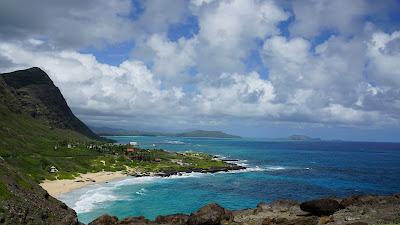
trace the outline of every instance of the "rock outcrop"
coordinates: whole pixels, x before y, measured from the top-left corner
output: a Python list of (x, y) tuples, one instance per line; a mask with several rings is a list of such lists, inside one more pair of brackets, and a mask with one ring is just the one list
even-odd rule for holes
[(130, 217), (119, 221), (116, 217), (112, 217), (107, 215), (100, 217), (88, 225), (193, 225), (335, 225), (333, 224), (342, 225), (347, 224), (356, 225), (379, 224), (400, 224), (400, 195), (386, 196), (377, 196), (367, 195), (365, 196), (353, 196), (343, 199), (319, 199), (305, 202), (300, 204), (294, 201), (288, 200), (281, 200), (270, 203), (261, 203), (254, 209), (230, 211), (214, 203), (205, 206), (190, 215), (178, 214), (157, 217), (155, 221), (150, 221), (143, 217)]
[(79, 224), (76, 213), (65, 204), (52, 197), (36, 183), (23, 176), (12, 167), (0, 159), (0, 224), (9, 225), (81, 225)]
[(344, 208), (343, 207), (337, 200), (331, 199), (317, 199), (319, 200), (314, 200), (305, 202), (300, 205), (301, 210), (302, 210), (316, 216), (324, 216), (322, 215), (328, 216), (333, 214), (337, 211), (338, 211)]
[[(60, 91), (54, 84), (48, 75), (44, 71), (36, 67), (8, 73), (0, 74), (0, 100), (3, 98), (2, 102), (12, 111), (18, 113), (24, 112), (35, 118), (48, 122), (48, 125), (62, 129), (69, 129), (75, 131), (93, 139), (102, 139), (94, 133), (82, 122), (73, 114)], [(9, 97), (5, 98), (2, 94), (7, 92), (8, 96), (12, 95), (12, 102)]]
[(217, 204), (213, 203), (203, 207), (194, 213), (191, 214), (187, 222), (187, 225), (217, 225), (221, 224), (221, 221), (230, 221), (232, 218), (232, 213), (228, 210), (225, 209)]

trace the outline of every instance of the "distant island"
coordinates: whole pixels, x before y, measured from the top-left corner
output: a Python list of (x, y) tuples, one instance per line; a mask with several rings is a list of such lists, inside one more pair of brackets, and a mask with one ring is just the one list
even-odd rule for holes
[(287, 138), (287, 139), (291, 141), (321, 141), (321, 139), (319, 138), (314, 138), (304, 135), (292, 135)]
[(91, 128), (97, 135), (104, 136), (131, 136), (129, 135), (136, 136), (157, 136), (180, 137), (188, 137), (211, 138), (242, 138), (239, 136), (229, 134), (219, 131), (215, 131), (197, 130), (185, 132), (176, 133), (162, 132), (154, 132), (135, 130), (128, 130), (115, 128), (103, 127), (91, 127)]

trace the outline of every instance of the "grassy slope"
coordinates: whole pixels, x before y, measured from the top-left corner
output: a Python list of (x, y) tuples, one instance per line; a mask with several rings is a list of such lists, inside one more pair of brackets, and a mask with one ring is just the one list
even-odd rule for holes
[(70, 157), (86, 159), (95, 159), (99, 154), (95, 152), (71, 150), (55, 151), (54, 146), (63, 141), (70, 142), (77, 142), (84, 143), (92, 141), (81, 134), (68, 130), (54, 129), (27, 115), (11, 113), (7, 108), (0, 106), (0, 156), (4, 158), (7, 162), (13, 165), (32, 178), (37, 181), (44, 179), (54, 179), (53, 175), (48, 173), (49, 166), (53, 165), (59, 168), (63, 168), (63, 171), (83, 171), (89, 167), (86, 160), (70, 160)]
[[(138, 169), (144, 172), (156, 172), (176, 170), (183, 170), (193, 168), (200, 168), (223, 167), (227, 165), (225, 162), (212, 160), (211, 156), (204, 154), (189, 154), (185, 155), (174, 153), (169, 153), (162, 150), (141, 150), (139, 154), (146, 156), (147, 160), (132, 160), (122, 154), (126, 147), (121, 146), (113, 147), (113, 152), (107, 153), (103, 153), (87, 149), (86, 146), (90, 143), (102, 144), (100, 142), (94, 141), (74, 131), (51, 128), (48, 125), (25, 114), (16, 114), (11, 112), (5, 107), (0, 104), (0, 156), (6, 160), (6, 161), (37, 182), (39, 182), (44, 179), (71, 179), (79, 173), (96, 172), (104, 170), (107, 171), (114, 171), (125, 170), (126, 166)], [(54, 151), (54, 146), (61, 143), (73, 143), (77, 147), (70, 149), (64, 147), (60, 147)], [(56, 174), (49, 173), (50, 166), (56, 166), (60, 171)], [(173, 160), (185, 163), (185, 165), (179, 165)], [(160, 159), (160, 162), (154, 162), (156, 158)]]
[[(140, 156), (144, 156), (145, 159), (133, 158), (134, 160), (124, 154), (126, 146), (109, 146), (102, 142), (93, 140), (81, 134), (71, 130), (55, 128), (49, 124), (47, 116), (35, 118), (31, 116), (32, 112), (40, 112), (34, 114), (40, 114), (42, 104), (31, 104), (38, 99), (26, 99), (31, 95), (27, 95), (19, 93), (5, 83), (0, 75), (0, 157), (10, 164), (35, 181), (39, 182), (44, 179), (57, 179), (72, 178), (79, 173), (96, 172), (104, 170), (109, 171), (125, 170), (126, 166), (139, 169), (145, 172), (151, 171), (180, 170), (191, 168), (205, 168), (225, 166), (225, 163), (212, 160), (211, 156), (206, 155), (198, 156), (183, 156), (179, 154), (172, 153), (168, 153), (164, 151), (144, 151), (139, 152)], [(86, 148), (89, 143), (101, 144), (110, 150), (105, 152), (94, 151)], [(59, 96), (58, 100), (50, 104), (53, 108), (57, 108), (57, 102), (65, 106), (60, 111), (69, 109), (62, 97)], [(59, 171), (58, 173), (50, 173), (49, 168), (54, 165)], [(71, 149), (66, 148), (67, 143), (73, 144), (75, 147)], [(181, 166), (172, 161), (177, 160), (186, 164)], [(161, 162), (154, 162), (156, 158), (161, 159)], [(63, 116), (64, 120), (72, 116)], [(0, 184), (0, 192), (3, 193), (3, 189)], [(58, 145), (57, 151), (53, 148)], [(44, 89), (49, 88), (45, 84)], [(29, 106), (30, 110), (24, 110)], [(59, 120), (62, 118), (57, 118), (54, 120)]]

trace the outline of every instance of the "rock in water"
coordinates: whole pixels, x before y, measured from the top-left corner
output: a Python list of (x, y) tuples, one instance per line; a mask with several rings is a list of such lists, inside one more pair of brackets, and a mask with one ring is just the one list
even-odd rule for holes
[(191, 214), (187, 222), (187, 225), (220, 225), (222, 220), (231, 220), (232, 218), (232, 213), (215, 203), (213, 203), (203, 207), (194, 213)]
[(96, 219), (87, 225), (113, 225), (117, 224), (118, 220), (118, 218), (114, 216), (106, 215), (102, 215), (104, 216), (101, 216)]
[(301, 210), (311, 213), (312, 215), (319, 216), (327, 216), (331, 215), (337, 211), (343, 209), (343, 206), (337, 201), (333, 199), (317, 199), (319, 200), (314, 200), (305, 202), (300, 205)]
[(186, 225), (189, 218), (189, 216), (184, 214), (173, 214), (175, 215), (159, 216), (157, 217), (155, 221), (158, 224), (162, 224), (179, 225)]

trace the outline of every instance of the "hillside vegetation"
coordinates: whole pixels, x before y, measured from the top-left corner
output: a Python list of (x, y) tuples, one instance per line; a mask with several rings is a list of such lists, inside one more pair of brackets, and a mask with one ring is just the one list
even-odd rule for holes
[[(32, 68), (27, 70), (4, 74), (0, 74), (0, 141), (0, 157), (38, 183), (45, 179), (72, 179), (81, 173), (105, 171), (140, 171), (145, 173), (154, 172), (189, 171), (195, 168), (215, 170), (219, 168), (225, 168), (233, 166), (221, 161), (215, 160), (210, 156), (205, 154), (186, 154), (172, 153), (160, 150), (135, 149), (134, 153), (127, 153), (126, 149), (130, 146), (116, 145), (105, 142), (92, 132), (78, 119), (72, 113), (58, 89), (46, 74), (38, 68)], [(59, 171), (54, 173), (49, 172), (52, 166), (56, 167)], [(53, 93), (53, 97), (46, 97), (44, 93)]]

